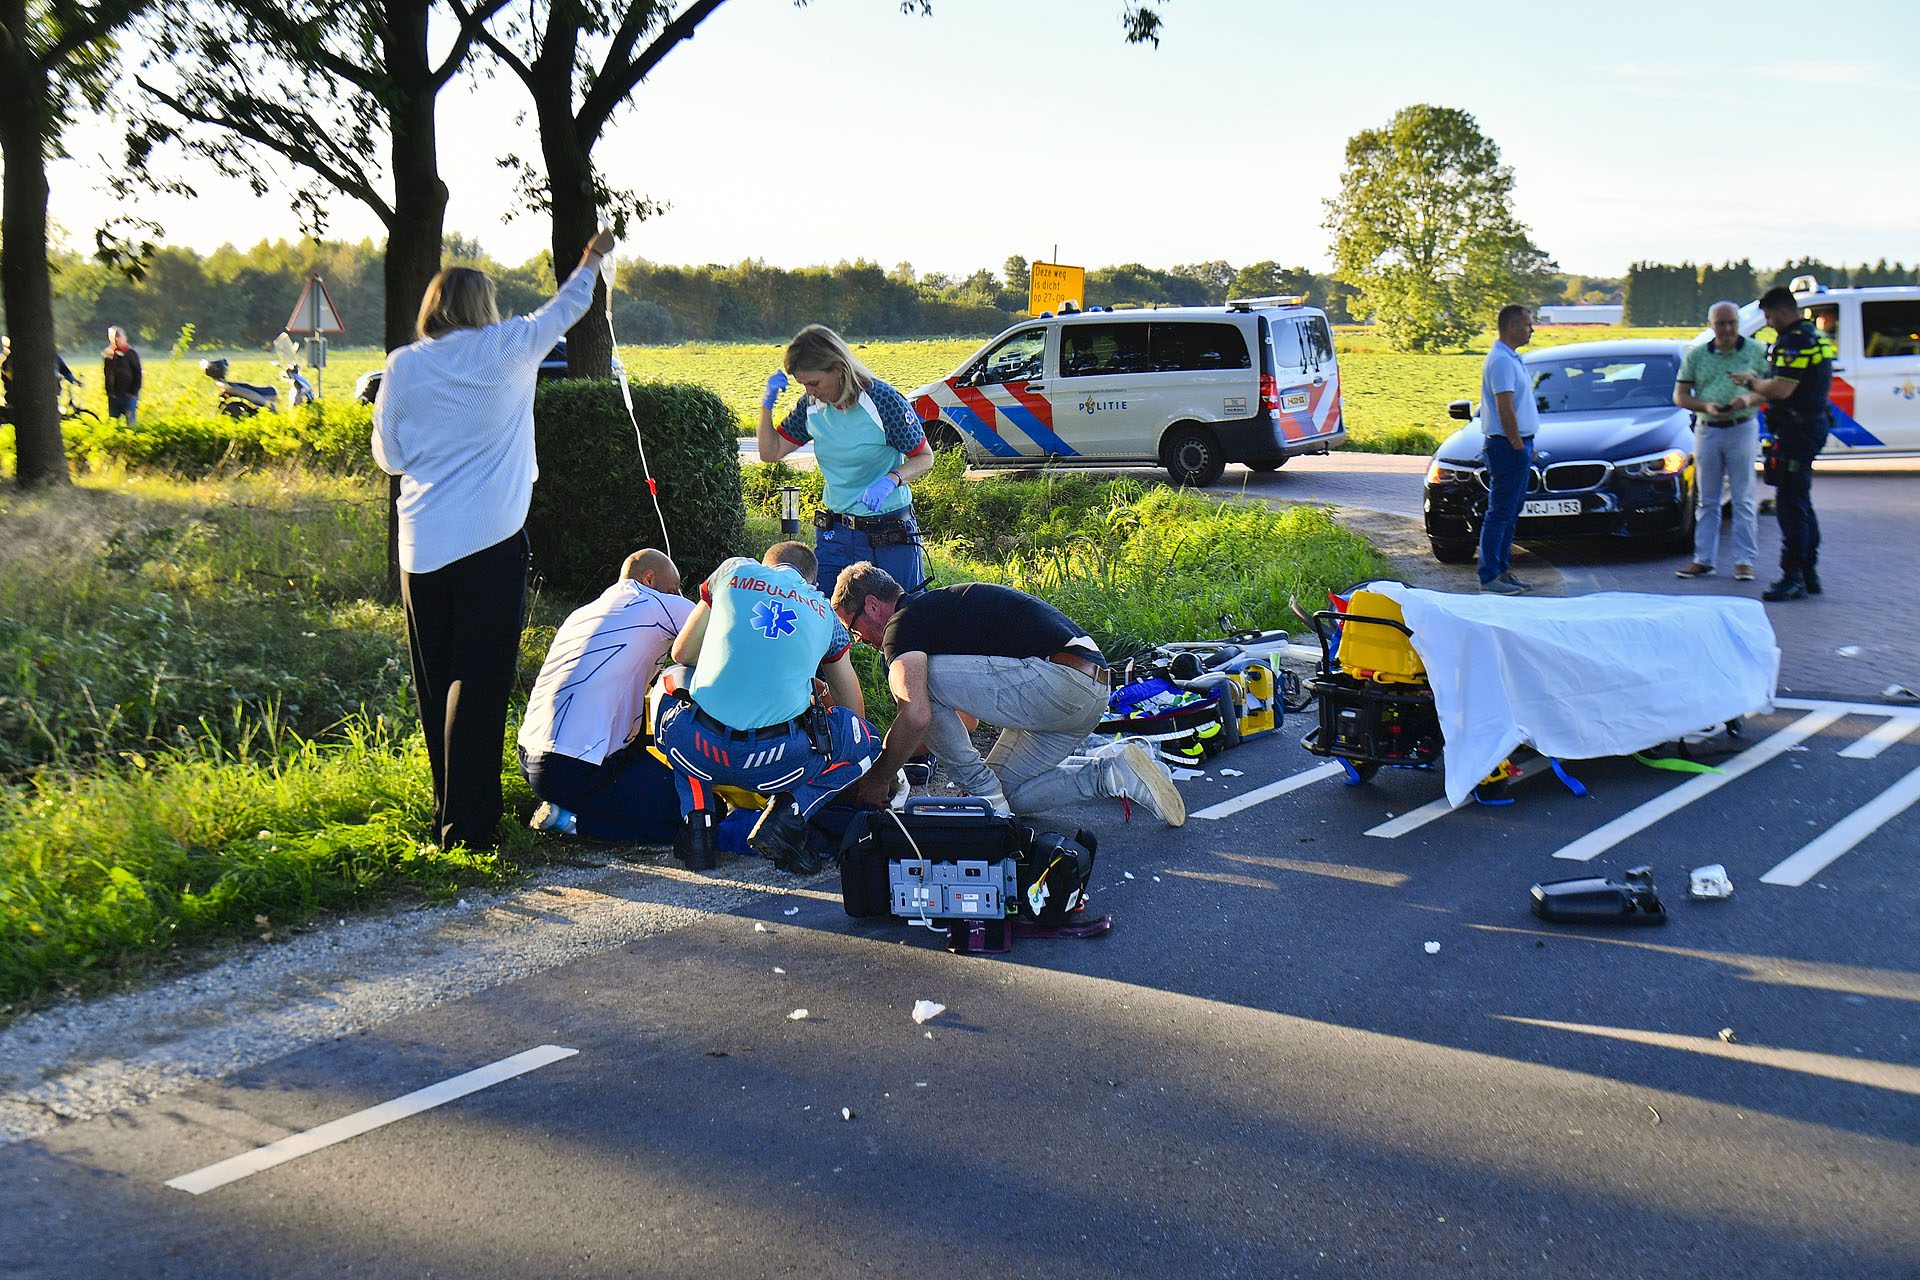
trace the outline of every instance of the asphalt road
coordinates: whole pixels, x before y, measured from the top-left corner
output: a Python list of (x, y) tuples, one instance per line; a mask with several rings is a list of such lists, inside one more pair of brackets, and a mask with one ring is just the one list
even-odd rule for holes
[[(1349, 788), (1300, 747), (1301, 716), (1181, 785), (1195, 817), (1172, 831), (1098, 805), (1056, 815), (1099, 833), (1096, 908), (1116, 918), (1105, 939), (1023, 942), (1005, 958), (953, 958), (924, 930), (845, 917), (831, 873), (728, 911), (687, 912), (687, 926), (269, 1061), (222, 1080), (0, 1149), (0, 1274), (11, 1276), (709, 1276), (962, 1274), (1142, 1276), (1920, 1276), (1920, 873), (1920, 709), (1862, 697), (1841, 705), (1789, 700), (1700, 756), (1723, 773), (1680, 775), (1621, 760), (1571, 763), (1585, 798), (1545, 774), (1520, 784), (1513, 806), (1440, 811), (1437, 775), (1391, 771)], [(1822, 693), (1867, 692), (1854, 667), (1802, 653), (1797, 628), (1847, 618), (1912, 645), (1898, 586), (1866, 592), (1834, 560), (1911, 511), (1874, 514), (1872, 487), (1822, 475), (1816, 494), (1828, 527), (1828, 596), (1770, 609), (1794, 670), (1834, 672)], [(574, 1051), (523, 1073), (195, 1194), (167, 1183), (544, 1045)], [(1526, 910), (1532, 882), (1651, 863), (1670, 920), (1637, 929), (1542, 924)], [(1247, 490), (1361, 508), (1405, 477), (1294, 465)], [(1541, 552), (1563, 584), (1690, 592), (1671, 562)], [(1686, 869), (1718, 860), (1737, 886), (1726, 902), (1688, 902)], [(918, 999), (947, 1006), (924, 1026), (911, 1017)]]

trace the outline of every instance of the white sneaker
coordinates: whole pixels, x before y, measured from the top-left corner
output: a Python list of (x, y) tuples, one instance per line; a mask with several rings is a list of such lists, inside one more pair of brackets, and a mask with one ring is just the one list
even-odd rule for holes
[(1184, 802), (1168, 771), (1151, 757), (1139, 742), (1127, 742), (1118, 754), (1101, 762), (1109, 794), (1140, 804), (1156, 817), (1173, 827), (1182, 826), (1187, 815)]
[(577, 818), (574, 812), (544, 801), (536, 808), (529, 821), (529, 827), (534, 830), (565, 835), (576, 834)]

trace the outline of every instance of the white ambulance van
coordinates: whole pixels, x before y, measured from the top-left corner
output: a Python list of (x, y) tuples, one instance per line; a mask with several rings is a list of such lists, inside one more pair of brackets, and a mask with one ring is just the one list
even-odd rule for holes
[(1067, 310), (1014, 325), (977, 350), (949, 378), (918, 388), (909, 396), (935, 445), (960, 444), (971, 467), (1018, 467), (1042, 464), (1091, 466), (1142, 463), (1164, 466), (1177, 484), (1205, 487), (1217, 481), (1229, 461), (1271, 471), (1300, 453), (1325, 453), (1345, 441), (1338, 367), (1327, 317), (1297, 297), (1233, 300), (1220, 307)]
[[(1920, 456), (1920, 285), (1827, 289), (1810, 276), (1795, 277), (1790, 286), (1806, 315), (1831, 338), (1838, 352), (1831, 389), (1833, 426), (1822, 457)], [(1742, 332), (1750, 337), (1766, 326), (1756, 302), (1741, 308)]]

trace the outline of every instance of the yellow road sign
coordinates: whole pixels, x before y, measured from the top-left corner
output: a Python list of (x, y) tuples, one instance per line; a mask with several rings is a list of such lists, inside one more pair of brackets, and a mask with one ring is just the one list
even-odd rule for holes
[(1077, 266), (1035, 262), (1030, 265), (1029, 313), (1037, 316), (1044, 311), (1058, 312), (1064, 303), (1071, 303), (1075, 309), (1084, 308), (1085, 268)]

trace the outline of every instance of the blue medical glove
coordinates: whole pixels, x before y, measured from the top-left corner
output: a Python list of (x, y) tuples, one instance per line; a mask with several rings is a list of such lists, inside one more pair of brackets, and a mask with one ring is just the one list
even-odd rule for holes
[(763, 407), (771, 410), (789, 383), (788, 377), (784, 371), (777, 371), (768, 377), (762, 401)]
[(861, 502), (870, 512), (878, 512), (883, 504), (890, 496), (899, 483), (890, 472), (870, 484), (861, 495)]

